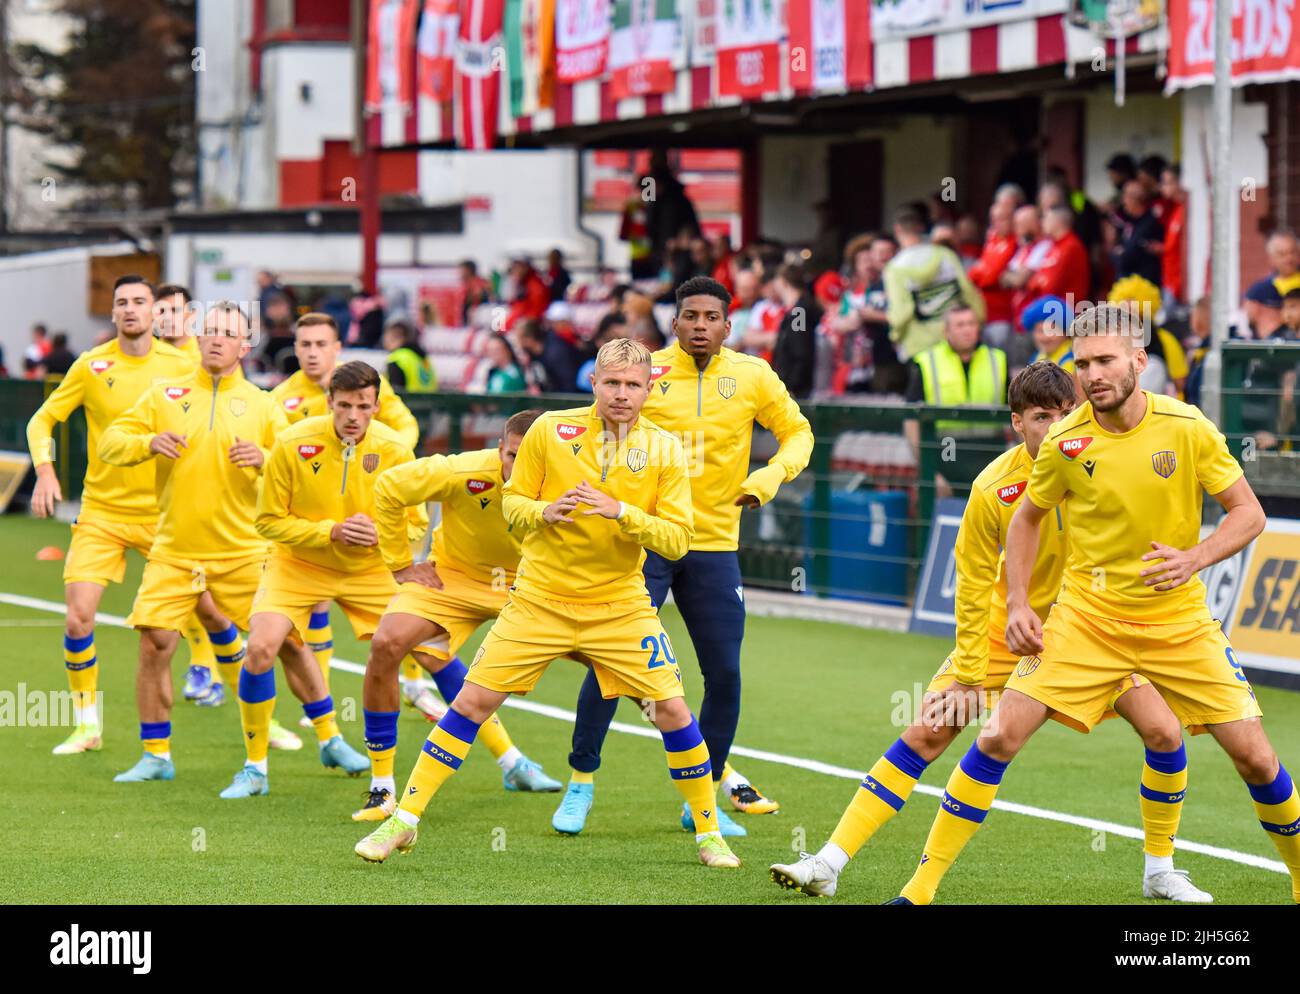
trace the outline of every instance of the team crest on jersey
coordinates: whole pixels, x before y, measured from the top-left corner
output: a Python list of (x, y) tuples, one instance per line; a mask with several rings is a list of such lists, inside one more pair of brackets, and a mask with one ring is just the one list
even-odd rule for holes
[(1028, 480), (1016, 483), (998, 488), (996, 495), (998, 500), (1005, 506), (1011, 507), (1026, 489)]
[(1086, 449), (1088, 448), (1093, 439), (1090, 435), (1080, 438), (1064, 439), (1058, 442), (1058, 447), (1063, 456), (1068, 460), (1072, 461)]
[(91, 371), (97, 375), (102, 373), (114, 364), (114, 360), (100, 359), (93, 361), (89, 364)]
[(731, 377), (720, 377), (717, 385), (718, 391), (724, 399), (729, 399), (734, 395), (737, 389), (737, 381)]
[(320, 445), (303, 444), (305, 445), (299, 445), (297, 450), (301, 459), (306, 460), (313, 459), (322, 452), (324, 447)]
[(247, 409), (247, 402), (242, 398), (231, 398), (229, 404), (230, 409), (233, 415), (237, 417), (246, 413)]
[(167, 398), (174, 401), (184, 397), (190, 392), (190, 388), (174, 387), (167, 387), (164, 392)]
[(1151, 458), (1154, 471), (1163, 478), (1168, 479), (1176, 471), (1176, 454), (1170, 450), (1165, 450), (1153, 454)]
[(362, 467), (366, 473), (371, 474), (377, 470), (380, 462), (380, 456), (376, 453), (366, 453), (362, 459)]
[(1021, 677), (1027, 677), (1037, 669), (1041, 661), (1039, 656), (1035, 655), (1022, 658), (1016, 670), (1017, 675)]
[(300, 407), (305, 397), (301, 396), (286, 398), (283, 402), (284, 409), (288, 412), (294, 412)]
[(634, 473), (644, 469), (648, 461), (648, 454), (646, 450), (638, 448), (629, 448), (626, 457), (626, 462), (628, 466)]
[(467, 492), (472, 496), (477, 496), (493, 488), (494, 484), (492, 481), (479, 479), (471, 479), (466, 482)]
[(570, 441), (584, 434), (587, 429), (586, 426), (566, 423), (556, 423), (556, 430), (557, 436), (563, 441)]

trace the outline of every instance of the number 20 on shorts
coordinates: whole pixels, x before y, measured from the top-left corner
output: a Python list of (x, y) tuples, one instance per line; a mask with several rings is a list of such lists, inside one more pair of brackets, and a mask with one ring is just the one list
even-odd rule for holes
[(667, 664), (675, 666), (677, 662), (668, 637), (665, 633), (661, 632), (657, 637), (652, 635), (646, 637), (641, 640), (640, 647), (651, 650), (647, 668), (652, 669), (660, 667)]

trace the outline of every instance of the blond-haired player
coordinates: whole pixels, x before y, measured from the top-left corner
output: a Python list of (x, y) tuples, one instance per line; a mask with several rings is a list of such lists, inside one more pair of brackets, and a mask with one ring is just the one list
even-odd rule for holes
[(377, 862), (415, 845), (418, 821), (430, 799), (461, 765), (483, 722), (490, 718), (510, 694), (530, 691), (554, 658), (577, 653), (594, 668), (606, 696), (628, 695), (643, 701), (646, 713), (662, 734), (672, 780), (692, 809), (700, 862), (712, 867), (737, 868), (740, 864), (718, 831), (708, 750), (686, 702), (673, 650), (647, 593), (640, 567), (647, 547), (674, 561), (687, 553), (694, 529), (687, 467), (680, 442), (639, 415), (650, 387), (650, 352), (628, 339), (615, 339), (600, 348), (592, 380), (595, 402), (591, 407), (546, 413), (526, 433), (504, 492), (504, 512), (508, 523), (524, 532), (522, 556), (511, 597), (477, 653), (462, 690), (428, 738), (395, 813), (354, 849), (362, 858)]

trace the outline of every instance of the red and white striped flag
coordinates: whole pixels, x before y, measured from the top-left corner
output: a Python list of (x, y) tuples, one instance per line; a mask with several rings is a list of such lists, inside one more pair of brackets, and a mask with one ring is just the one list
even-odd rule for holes
[(414, 99), (414, 60), (412, 56), (415, 42), (415, 27), (419, 9), (419, 0), (376, 0), (371, 7), (367, 61), (366, 105), (369, 111), (376, 112), (397, 107), (412, 108)]
[(557, 0), (555, 11), (556, 75), (558, 82), (571, 83), (603, 75), (606, 66), (611, 26), (611, 0)]
[(788, 0), (790, 84), (797, 91), (815, 92), (863, 88), (872, 81), (871, 29), (871, 0)]
[(425, 96), (440, 103), (452, 100), (454, 59), (459, 28), (459, 0), (424, 0), (423, 15), (419, 28), (417, 44), (417, 60), (418, 92)]
[(460, 0), (461, 15), (455, 65), (456, 139), (461, 148), (476, 150), (492, 149), (496, 142), (501, 83), (506, 65), (502, 34), (505, 0)]

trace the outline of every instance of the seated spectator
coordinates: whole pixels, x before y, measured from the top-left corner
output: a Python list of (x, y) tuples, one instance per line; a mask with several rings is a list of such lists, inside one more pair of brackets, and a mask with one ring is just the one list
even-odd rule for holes
[(712, 277), (724, 286), (730, 292), (734, 292), (735, 282), (737, 273), (736, 258), (731, 246), (729, 238), (726, 234), (717, 234), (710, 245), (713, 263)]
[(994, 193), (993, 205), (1005, 209), (1009, 218), (1021, 206), (1028, 202), (1024, 189), (1014, 182), (1007, 182), (998, 186)]
[(980, 257), (982, 249), (982, 240), (979, 223), (975, 215), (967, 213), (960, 216), (955, 224), (956, 250), (968, 269)]
[(1255, 340), (1271, 340), (1283, 325), (1282, 312), (1283, 299), (1273, 278), (1266, 277), (1257, 281), (1248, 288), (1243, 298), (1243, 306), (1251, 338)]
[[(1020, 316), (1021, 326), (1027, 329), (1037, 350), (1030, 362), (1051, 362), (1059, 366), (1073, 377), (1076, 373), (1072, 345), (1067, 333), (1073, 318), (1073, 310), (1067, 301), (1057, 296), (1044, 296), (1032, 302)], [(1081, 402), (1086, 399), (1081, 384), (1075, 379), (1077, 400)], [(1012, 366), (1009, 376), (1013, 377), (1018, 370)]]
[(1181, 167), (1174, 163), (1163, 170), (1161, 181), (1161, 193), (1169, 205), (1164, 219), (1165, 237), (1160, 249), (1161, 265), (1161, 283), (1167, 305), (1180, 304), (1185, 298), (1185, 239), (1187, 190), (1181, 185)]
[(57, 333), (53, 336), (51, 349), (43, 361), (44, 375), (66, 375), (71, 366), (75, 362), (76, 356), (68, 347), (68, 337), (66, 333)]
[(1013, 209), (1010, 197), (1004, 196), (995, 199), (989, 211), (989, 227), (980, 256), (967, 272), (972, 282), (982, 292), (986, 305), (987, 320), (984, 331), (985, 341), (996, 347), (1004, 347), (1013, 332), (1014, 316), (1012, 309), (1013, 291), (1003, 286), (1001, 279), (1018, 247), (1018, 241), (1012, 226)]
[(505, 330), (511, 330), (520, 322), (527, 320), (541, 320), (551, 303), (550, 291), (527, 257), (518, 257), (511, 261), (509, 274), (513, 288), (513, 293), (504, 325)]
[(459, 276), (464, 295), (462, 310), (462, 324), (466, 327), (470, 326), (470, 316), (476, 308), (491, 301), (491, 285), (489, 281), (478, 275), (476, 262), (470, 258), (459, 263)]
[(584, 358), (585, 346), (574, 325), (572, 306), (563, 302), (556, 302), (546, 310), (545, 321), (549, 328), (541, 358), (551, 382), (558, 385), (554, 388), (562, 392), (571, 392), (576, 381), (577, 371)]
[(544, 279), (549, 291), (551, 302), (562, 301), (566, 300), (568, 290), (572, 282), (571, 275), (564, 265), (563, 255), (560, 249), (554, 247), (548, 255), (548, 267)]
[(1036, 206), (1026, 205), (1014, 211), (1013, 220), (1013, 232), (1017, 240), (1017, 248), (999, 280), (1000, 286), (1012, 292), (1012, 314), (1018, 314), (1037, 294), (1032, 293), (1026, 288), (1029, 280), (1041, 265), (1052, 245), (1052, 240), (1043, 235), (1041, 224), (1041, 214)]
[(741, 341), (739, 351), (762, 358), (770, 362), (780, 325), (786, 310), (781, 297), (776, 278), (772, 276), (765, 279), (760, 288), (761, 296), (752, 307), (750, 317), (744, 337)]
[(627, 319), (621, 313), (611, 312), (603, 316), (589, 345), (590, 357), (582, 364), (577, 373), (575, 387), (578, 392), (593, 393), (591, 377), (595, 369), (595, 354), (606, 343), (620, 337), (625, 337), (627, 329)]
[[(260, 334), (262, 341), (260, 360), (263, 369), (288, 375), (296, 372), (299, 365), (293, 349), (295, 338), (294, 324), (295, 319), (289, 298), (283, 292), (269, 295), (265, 310), (261, 313)], [(382, 310), (374, 312), (382, 316)]]
[(548, 337), (547, 330), (539, 320), (526, 319), (518, 326), (517, 335), (524, 374), (528, 392), (534, 394), (565, 391), (565, 385), (551, 379), (550, 375), (542, 360)]
[[(1293, 365), (1284, 366), (1273, 360), (1258, 358), (1248, 362), (1242, 382), (1242, 395), (1239, 402), (1243, 429), (1252, 433), (1259, 448), (1266, 450), (1291, 447), (1287, 438), (1294, 430), (1296, 413), (1295, 404), (1296, 369)], [(1267, 277), (1252, 286), (1246, 296), (1254, 341), (1276, 343), (1300, 341), (1294, 326), (1300, 322), (1300, 288), (1289, 291), (1286, 298), (1276, 297), (1276, 285)]]
[(737, 270), (735, 277), (735, 283), (732, 301), (728, 317), (731, 327), (728, 337), (724, 343), (726, 347), (738, 350), (747, 330), (753, 306), (758, 300), (760, 285), (758, 274), (751, 268)]
[(495, 334), (488, 340), (485, 352), (485, 359), (488, 369), (484, 391), (490, 394), (523, 392), (527, 385), (524, 375), (518, 364), (513, 350), (508, 340), (503, 335)]
[[(980, 317), (972, 308), (958, 304), (945, 313), (942, 341), (914, 357), (909, 366), (910, 377), (905, 397), (906, 401), (936, 406), (999, 405), (1005, 403), (1008, 380), (1007, 356), (1003, 351), (981, 343)], [(937, 435), (959, 439), (952, 453), (956, 458), (945, 464), (936, 481), (936, 496), (969, 491), (969, 485), (995, 455), (1005, 447), (1006, 434), (1000, 420), (983, 422), (972, 419), (961, 421), (941, 421), (936, 424)], [(916, 420), (905, 422), (905, 432), (920, 460), (920, 425)]]
[(1050, 295), (1065, 298), (1073, 307), (1088, 299), (1091, 279), (1089, 260), (1083, 243), (1073, 232), (1074, 214), (1067, 205), (1051, 207), (1044, 215), (1042, 221), (1043, 236), (1049, 240), (1049, 247), (1024, 287), (1031, 298)]
[(1271, 234), (1266, 243), (1266, 251), (1273, 270), (1269, 277), (1275, 285), (1280, 296), (1300, 286), (1300, 241), (1294, 233), (1287, 231), (1279, 231)]
[(1083, 190), (1072, 188), (1065, 171), (1060, 166), (1048, 166), (1047, 177), (1039, 188), (1038, 201), (1039, 211), (1044, 213), (1054, 207), (1067, 206), (1073, 211), (1073, 231), (1084, 246), (1089, 262), (1091, 281), (1087, 297), (1091, 298), (1106, 268), (1102, 215)]
[(841, 355), (845, 368), (842, 381), (837, 379), (836, 390), (847, 390), (850, 378), (856, 385), (855, 390), (861, 393), (875, 383), (875, 368), (898, 364), (897, 353), (889, 335), (888, 308), (883, 279), (884, 268), (896, 254), (896, 244), (891, 237), (880, 235), (867, 235), (854, 239), (846, 248), (845, 255), (852, 277), (840, 301), (839, 312), (830, 325), (842, 338)]
[(1190, 314), (1189, 325), (1189, 333), (1183, 344), (1189, 363), (1189, 373), (1184, 392), (1186, 401), (1195, 406), (1200, 406), (1200, 390), (1203, 371), (1203, 360), (1210, 342), (1211, 315), (1210, 300), (1209, 296), (1202, 296), (1194, 304)]
[(27, 378), (37, 378), (41, 375), (40, 370), (52, 347), (48, 339), (48, 330), (43, 323), (36, 323), (30, 331), (31, 340), (24, 353), (24, 372)]
[(1145, 189), (1140, 181), (1133, 179), (1123, 185), (1121, 203), (1108, 214), (1110, 257), (1116, 279), (1137, 275), (1158, 286), (1161, 278), (1160, 250), (1163, 244), (1165, 232), (1163, 226), (1152, 210)]
[(775, 282), (785, 313), (780, 324), (772, 351), (771, 366), (794, 398), (805, 398), (811, 395), (814, 386), (817, 333), (824, 311), (806, 287), (803, 269), (796, 264), (787, 264), (780, 269)]
[(1108, 302), (1126, 306), (1132, 314), (1140, 320), (1147, 333), (1146, 349), (1149, 364), (1140, 381), (1140, 388), (1156, 393), (1164, 393), (1182, 399), (1189, 371), (1185, 351), (1175, 336), (1160, 325), (1162, 302), (1160, 290), (1153, 282), (1137, 276), (1131, 276), (1116, 282), (1108, 296)]
[[(346, 339), (347, 344), (363, 348), (374, 348), (380, 345), (385, 324), (385, 302), (378, 290), (363, 288), (357, 290), (350, 299), (348, 306), (350, 319)], [(292, 345), (292, 323), (289, 334), (289, 344)], [(296, 358), (290, 353), (296, 371)]]
[(1287, 292), (1282, 299), (1281, 317), (1282, 317), (1283, 334), (1289, 334), (1290, 340), (1300, 340), (1300, 286)]
[(408, 392), (434, 392), (437, 387), (436, 375), (419, 340), (419, 334), (413, 323), (401, 317), (389, 321), (383, 333), (383, 346), (389, 354), (385, 374), (394, 390)]

